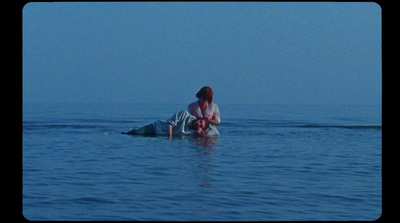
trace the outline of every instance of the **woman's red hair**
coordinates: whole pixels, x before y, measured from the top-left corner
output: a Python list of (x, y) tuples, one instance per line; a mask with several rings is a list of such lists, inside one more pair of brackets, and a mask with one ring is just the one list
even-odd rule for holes
[(211, 88), (207, 86), (206, 86), (202, 88), (197, 92), (196, 96), (198, 99), (205, 98), (211, 105), (213, 98), (213, 92)]

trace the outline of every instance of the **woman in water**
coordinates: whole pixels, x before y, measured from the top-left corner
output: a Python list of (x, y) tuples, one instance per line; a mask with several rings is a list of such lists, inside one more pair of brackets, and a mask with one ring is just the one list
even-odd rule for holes
[(216, 127), (214, 126), (219, 126), (221, 121), (220, 120), (220, 113), (217, 104), (213, 103), (213, 92), (211, 88), (207, 86), (206, 86), (202, 88), (197, 92), (196, 96), (198, 100), (188, 105), (188, 109), (189, 113), (197, 118), (203, 118), (209, 122), (209, 127), (206, 132), (207, 132), (207, 135), (219, 135), (219, 133)]

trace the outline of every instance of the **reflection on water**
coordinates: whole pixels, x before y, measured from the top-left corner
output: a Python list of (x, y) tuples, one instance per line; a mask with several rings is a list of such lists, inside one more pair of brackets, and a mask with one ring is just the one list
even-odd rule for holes
[(198, 185), (203, 188), (207, 188), (207, 192), (212, 192), (213, 180), (210, 176), (213, 171), (213, 167), (217, 166), (216, 165), (215, 160), (215, 155), (214, 151), (215, 147), (218, 143), (220, 137), (202, 137), (200, 138), (193, 138), (194, 145), (190, 146), (195, 150), (195, 154), (194, 158), (196, 167), (194, 171), (194, 174), (196, 178), (200, 179)]
[(192, 138), (193, 141), (196, 142), (196, 145), (205, 148), (210, 148), (210, 149), (214, 148), (217, 144), (219, 140), (219, 137), (200, 137), (196, 138)]

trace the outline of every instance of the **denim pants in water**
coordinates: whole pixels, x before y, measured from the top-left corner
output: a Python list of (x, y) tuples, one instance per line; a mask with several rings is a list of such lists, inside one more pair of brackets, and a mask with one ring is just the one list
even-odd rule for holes
[(154, 135), (156, 134), (155, 129), (153, 124), (149, 124), (149, 125), (144, 126), (137, 129), (133, 129), (126, 134), (130, 135)]

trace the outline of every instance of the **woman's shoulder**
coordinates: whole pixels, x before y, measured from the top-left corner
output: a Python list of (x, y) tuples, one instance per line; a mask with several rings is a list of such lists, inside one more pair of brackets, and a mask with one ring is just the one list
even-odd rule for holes
[(211, 104), (211, 108), (212, 107), (218, 108), (218, 105), (216, 103), (212, 102)]
[(212, 112), (215, 113), (217, 115), (219, 115), (219, 108), (217, 104), (213, 103), (212, 103), (210, 107), (210, 111), (214, 111)]
[(198, 107), (198, 105), (197, 101), (193, 102), (188, 105), (188, 108), (194, 108)]

